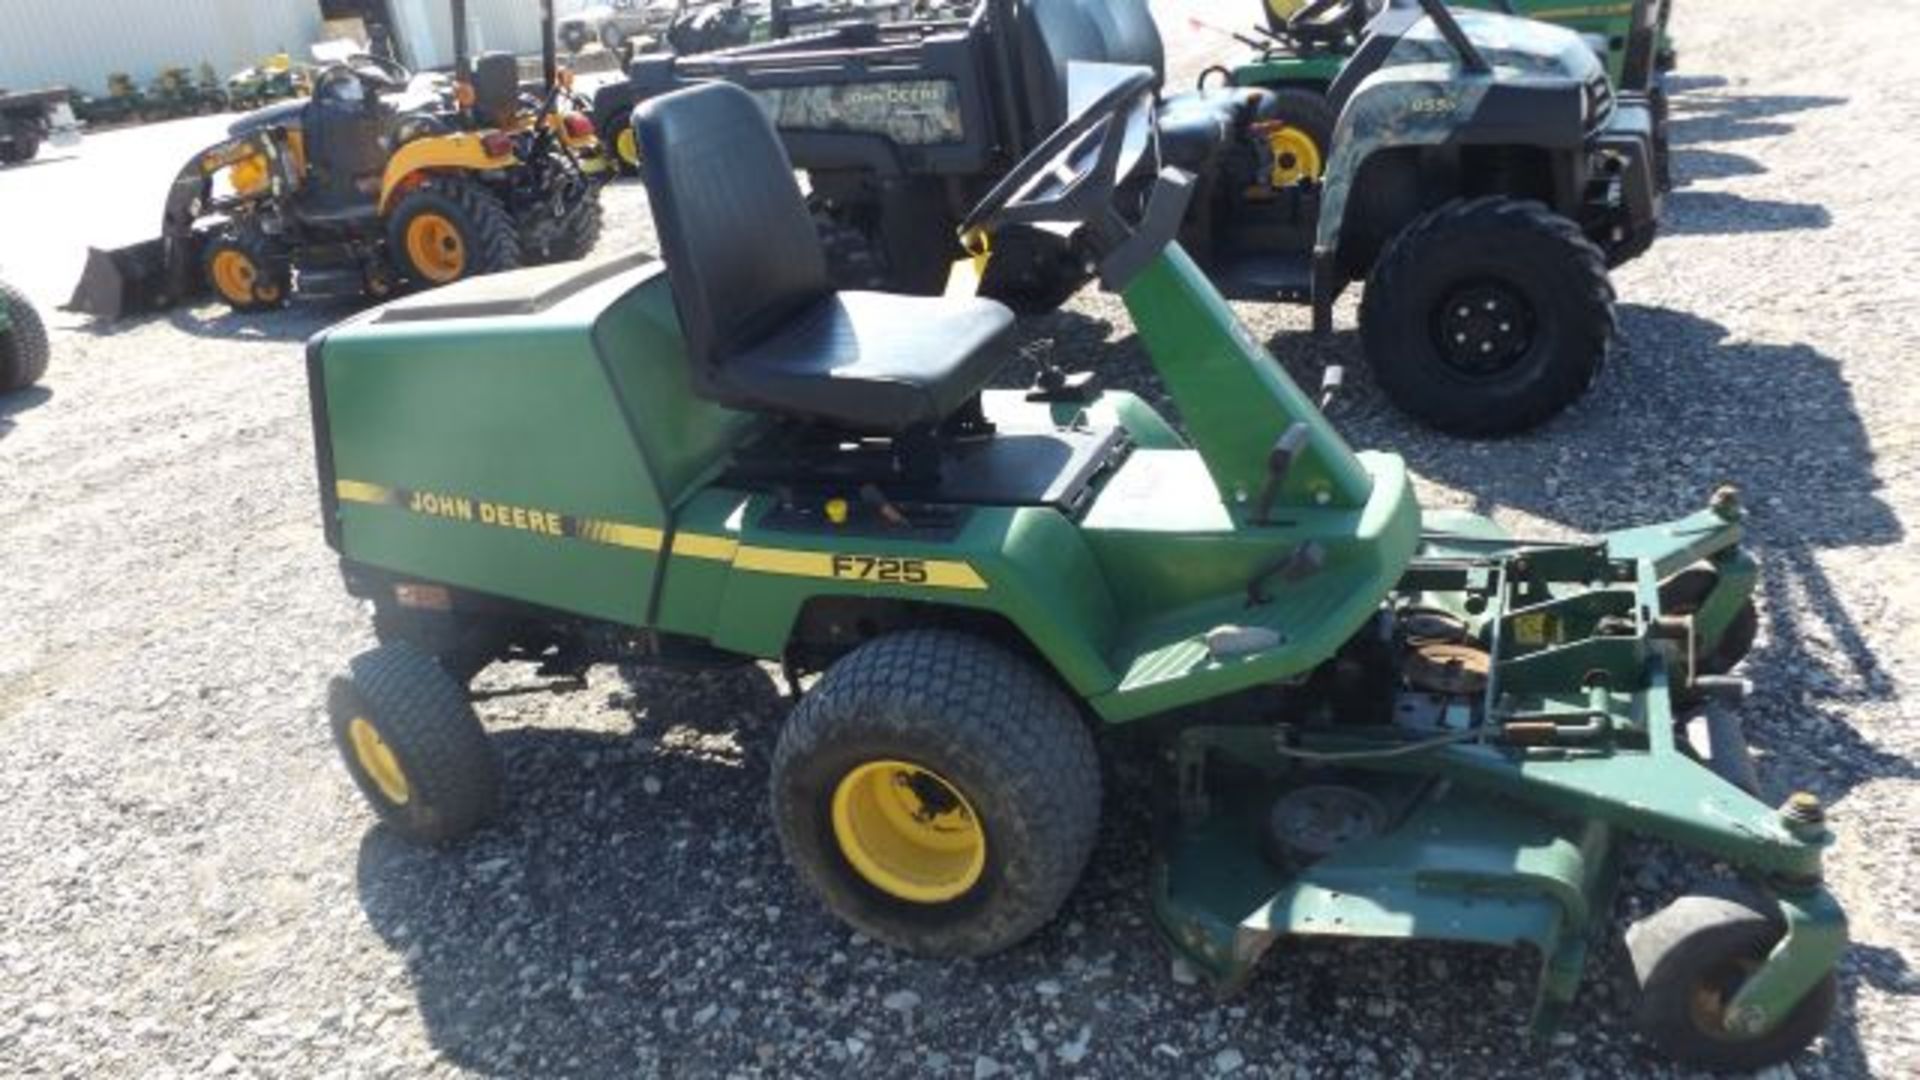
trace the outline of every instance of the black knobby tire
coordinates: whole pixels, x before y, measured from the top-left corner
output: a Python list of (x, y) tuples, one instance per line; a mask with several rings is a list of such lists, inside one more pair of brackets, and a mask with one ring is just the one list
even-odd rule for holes
[[(1537, 202), (1492, 196), (1451, 201), (1415, 220), (1392, 241), (1369, 275), (1361, 305), (1360, 330), (1366, 355), (1382, 391), (1397, 407), (1441, 431), (1469, 437), (1511, 434), (1534, 427), (1562, 411), (1586, 391), (1602, 367), (1614, 331), (1613, 292), (1603, 253), (1569, 220)], [(1495, 298), (1519, 310), (1524, 318), (1488, 324), (1486, 347), (1499, 332), (1499, 367), (1476, 372), (1441, 346), (1456, 333), (1445, 319)], [(1470, 305), (1456, 306), (1455, 297), (1472, 297)]]
[(575, 22), (562, 26), (557, 33), (558, 44), (570, 54), (579, 54), (593, 38), (583, 24)]
[[(329, 717), (335, 742), (357, 786), (384, 822), (404, 838), (417, 843), (446, 844), (468, 835), (496, 813), (500, 802), (501, 770), (498, 758), (463, 689), (431, 655), (409, 644), (396, 642), (381, 645), (351, 660), (349, 677), (334, 679), (329, 690)], [(405, 782), (403, 801), (392, 797), (371, 774), (354, 747), (354, 721), (368, 722), (397, 761)]]
[(602, 46), (609, 52), (618, 53), (628, 40), (628, 36), (625, 31), (615, 24), (607, 23), (601, 28), (599, 36)]
[(1302, 131), (1311, 139), (1320, 157), (1322, 175), (1330, 154), (1338, 115), (1328, 101), (1324, 91), (1296, 86), (1271, 89), (1272, 103), (1261, 111), (1259, 118), (1264, 121), (1278, 121)]
[[(432, 286), (476, 276), (516, 269), (522, 265), (520, 242), (514, 220), (501, 201), (474, 180), (455, 176), (435, 177), (404, 194), (389, 214), (388, 245), (392, 260), (405, 279), (413, 285)], [(437, 214), (454, 224), (467, 254), (465, 269), (455, 278), (437, 282), (414, 265), (407, 251), (407, 230), (419, 216), (430, 213)]]
[(37, 310), (19, 289), (0, 281), (0, 304), (5, 308), (7, 329), (0, 330), (0, 393), (8, 393), (32, 386), (44, 376), (50, 360), (50, 344), (47, 329)]
[[(284, 251), (256, 227), (242, 224), (229, 224), (205, 243), (201, 253), (202, 272), (211, 292), (235, 311), (250, 312), (278, 308), (288, 302), (292, 288), (291, 263)], [(223, 257), (230, 254), (243, 258), (254, 268), (255, 276), (244, 296), (231, 294), (220, 285), (215, 273), (215, 267)]]
[(886, 264), (865, 232), (856, 226), (840, 222), (828, 215), (817, 213), (814, 218), (827, 266), (829, 279), (837, 290), (887, 291), (889, 285)]
[[(992, 643), (956, 632), (925, 630), (896, 633), (874, 640), (836, 662), (796, 708), (781, 735), (772, 763), (771, 804), (779, 836), (788, 858), (830, 911), (869, 936), (917, 954), (976, 957), (1003, 949), (1024, 939), (1053, 917), (1076, 883), (1095, 843), (1100, 807), (1100, 770), (1092, 738), (1074, 704), (1044, 672)], [(853, 868), (836, 837), (830, 806), (837, 787), (855, 768), (878, 759), (901, 760), (933, 770), (949, 782), (976, 812), (985, 837), (985, 865), (976, 882), (963, 894), (936, 904), (903, 900), (882, 890)]]
[(16, 131), (9, 142), (0, 148), (0, 164), (21, 164), (32, 160), (38, 155), (41, 144), (41, 137), (36, 133), (29, 131)]
[(1838, 1000), (1837, 980), (1832, 971), (1822, 978), (1780, 1022), (1761, 1035), (1736, 1035), (1717, 1025), (1714, 1003), (1727, 1001), (1745, 974), (1763, 961), (1785, 932), (1770, 903), (1741, 890), (1728, 889), (1724, 895), (1687, 895), (1632, 926), (1627, 933), (1628, 954), (1641, 995), (1636, 1019), (1641, 1036), (1679, 1063), (1715, 1070), (1755, 1070), (1787, 1060), (1805, 1048), (1826, 1029)]
[(549, 261), (570, 261), (584, 258), (592, 252), (598, 243), (604, 227), (604, 213), (599, 201), (597, 190), (590, 190), (584, 197), (580, 206), (559, 226), (549, 253)]

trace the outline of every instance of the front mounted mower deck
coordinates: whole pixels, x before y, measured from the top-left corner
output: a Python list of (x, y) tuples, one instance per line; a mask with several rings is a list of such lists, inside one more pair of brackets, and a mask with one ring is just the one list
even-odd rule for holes
[(445, 843), (481, 824), (498, 803), (499, 766), (463, 687), (493, 659), (524, 659), (562, 676), (596, 663), (781, 663), (796, 689), (817, 672), (782, 732), (771, 769), (773, 816), (789, 860), (831, 911), (881, 941), (935, 955), (978, 955), (1014, 945), (1065, 903), (1092, 849), (1101, 801), (1096, 737), (1124, 726), (1164, 748), (1167, 774), (1152, 878), (1155, 917), (1166, 938), (1223, 986), (1237, 985), (1278, 934), (1321, 933), (1531, 943), (1544, 953), (1539, 1025), (1569, 1002), (1631, 834), (1711, 853), (1747, 878), (1751, 894), (1686, 898), (1632, 931), (1647, 1037), (1691, 1063), (1752, 1066), (1792, 1055), (1825, 1025), (1845, 922), (1819, 881), (1825, 831), (1811, 799), (1777, 810), (1753, 797), (1737, 725), (1696, 726), (1674, 703), (1732, 696), (1754, 577), (1732, 492), (1682, 520), (1574, 543), (1515, 540), (1467, 514), (1423, 515), (1398, 457), (1354, 451), (1247, 332), (1175, 239), (1191, 176), (1161, 169), (1144, 218), (1123, 214), (1116, 184), (1144, 146), (1149, 75), (1126, 70), (967, 215), (970, 229), (1050, 222), (1076, 229), (1123, 300), (1189, 432), (1183, 437), (1138, 397), (1062, 377), (1030, 392), (984, 391), (1012, 317), (994, 302), (836, 292), (784, 154), (752, 98), (719, 84), (648, 104), (636, 124), (664, 255), (499, 276), (390, 305), (317, 338), (308, 352), (325, 520), (351, 591), (372, 601), (381, 644), (336, 685), (329, 711), (349, 771), (388, 826), (413, 839)]

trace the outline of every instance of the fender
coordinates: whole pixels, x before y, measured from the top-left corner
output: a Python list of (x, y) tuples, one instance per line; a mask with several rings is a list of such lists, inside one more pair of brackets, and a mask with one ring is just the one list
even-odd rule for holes
[(518, 160), (511, 152), (498, 155), (490, 153), (482, 136), (464, 133), (450, 135), (423, 138), (405, 144), (392, 155), (383, 174), (379, 210), (382, 215), (388, 212), (394, 199), (412, 177), (421, 172), (433, 170), (461, 170), (476, 171), (512, 168)]

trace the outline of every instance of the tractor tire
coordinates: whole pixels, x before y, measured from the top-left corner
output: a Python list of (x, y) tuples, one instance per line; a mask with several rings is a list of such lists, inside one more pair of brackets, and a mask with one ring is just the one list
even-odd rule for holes
[(332, 734), (353, 779), (372, 808), (389, 827), (410, 842), (438, 845), (450, 843), (473, 832), (496, 813), (500, 804), (501, 770), (498, 758), (463, 689), (431, 655), (406, 643), (383, 644), (351, 660), (349, 677), (337, 678), (330, 685), (328, 706)]
[(228, 225), (206, 243), (202, 252), (203, 275), (212, 293), (236, 312), (251, 312), (272, 309), (285, 305), (291, 293), (292, 283), (289, 259), (263, 233), (254, 227)]
[(1641, 1036), (1678, 1063), (1716, 1071), (1752, 1071), (1789, 1060), (1827, 1029), (1838, 997), (1836, 976), (1830, 971), (1771, 1029), (1756, 1036), (1727, 1031), (1725, 1006), (1746, 975), (1760, 965), (1785, 931), (1768, 903), (1742, 891), (1728, 890), (1728, 895), (1686, 895), (1627, 930), (1627, 951), (1641, 996), (1636, 1019)]
[(388, 240), (392, 259), (407, 283), (422, 287), (434, 287), (477, 276), (515, 269), (523, 264), (520, 242), (513, 218), (497, 198), (472, 179), (457, 177), (436, 177), (402, 195), (389, 215)]
[(26, 129), (19, 129), (11, 136), (10, 140), (0, 147), (0, 165), (11, 165), (27, 163), (37, 157), (41, 147), (41, 136), (37, 131)]
[(0, 330), (0, 394), (21, 390), (33, 385), (43, 377), (49, 364), (50, 346), (46, 327), (38, 312), (23, 293), (7, 283), (0, 282), (0, 304), (6, 311), (5, 329)]
[(618, 54), (622, 48), (627, 43), (628, 37), (625, 31), (615, 24), (609, 23), (602, 26), (599, 34), (599, 38), (602, 45), (608, 52)]
[(1398, 408), (1438, 430), (1462, 437), (1501, 436), (1527, 430), (1560, 413), (1588, 389), (1603, 365), (1614, 331), (1613, 291), (1602, 252), (1573, 223), (1537, 202), (1495, 196), (1451, 201), (1413, 221), (1390, 244), (1367, 279), (1359, 317), (1363, 347), (1381, 389)]
[(988, 641), (952, 631), (914, 630), (877, 637), (836, 662), (800, 703), (783, 729), (771, 767), (771, 807), (783, 850), (802, 878), (831, 912), (863, 933), (903, 950), (931, 956), (979, 956), (1005, 949), (1030, 935), (1054, 916), (1080, 877), (1096, 839), (1101, 799), (1100, 766), (1091, 735), (1075, 705), (1044, 671)]
[(612, 161), (619, 176), (626, 177), (638, 176), (640, 172), (640, 153), (637, 138), (627, 115), (621, 114), (608, 119), (600, 131), (601, 142)]
[(1338, 114), (1330, 105), (1323, 90), (1292, 86), (1272, 90), (1272, 105), (1261, 111), (1258, 120), (1268, 122), (1279, 122), (1304, 134), (1312, 147), (1311, 162), (1301, 161), (1297, 167), (1303, 178), (1317, 181), (1324, 173), (1332, 144)]
[(576, 55), (585, 49), (592, 39), (592, 35), (584, 24), (579, 22), (571, 22), (562, 26), (557, 33), (558, 44), (570, 55)]

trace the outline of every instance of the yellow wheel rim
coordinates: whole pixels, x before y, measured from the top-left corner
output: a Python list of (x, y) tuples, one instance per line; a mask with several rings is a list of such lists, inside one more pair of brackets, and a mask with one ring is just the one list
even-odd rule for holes
[(348, 738), (358, 764), (387, 800), (395, 805), (404, 806), (410, 801), (410, 784), (392, 749), (386, 744), (370, 721), (363, 717), (356, 717), (348, 724)]
[(1274, 188), (1283, 188), (1319, 178), (1324, 170), (1320, 149), (1313, 138), (1304, 130), (1281, 123), (1268, 130), (1266, 136), (1272, 162), (1269, 180)]
[(424, 213), (408, 224), (405, 237), (408, 256), (413, 267), (424, 277), (437, 284), (447, 283), (462, 277), (467, 265), (463, 238), (452, 222), (438, 214)]
[[(242, 251), (228, 249), (217, 252), (213, 259), (210, 267), (212, 283), (223, 299), (234, 305), (244, 305), (256, 302), (255, 285), (259, 278), (258, 269), (252, 259)], [(264, 296), (260, 299), (272, 299)]]
[(631, 127), (624, 127), (619, 133), (615, 140), (615, 150), (622, 162), (630, 168), (638, 168), (640, 164), (640, 153), (635, 134)]
[(968, 892), (983, 874), (986, 858), (986, 836), (972, 807), (958, 789), (934, 771), (899, 760), (877, 760), (856, 767), (844, 776), (833, 793), (831, 815), (835, 837), (841, 852), (858, 874), (881, 891), (900, 899), (920, 903), (938, 903), (952, 900)]

